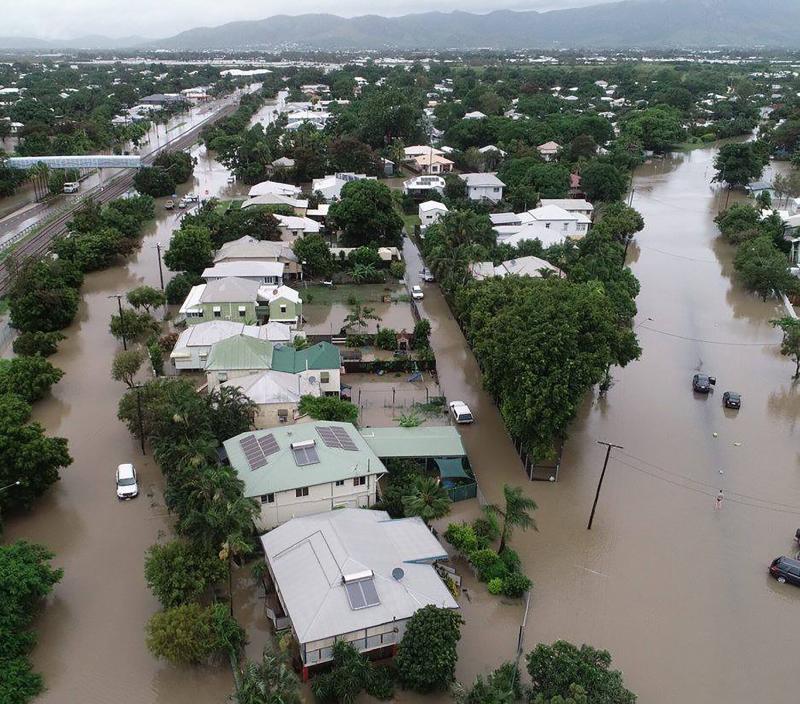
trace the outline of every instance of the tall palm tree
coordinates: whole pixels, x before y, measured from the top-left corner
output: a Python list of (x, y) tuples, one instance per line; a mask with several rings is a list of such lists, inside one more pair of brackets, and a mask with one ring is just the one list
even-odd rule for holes
[(420, 516), (428, 526), (432, 521), (443, 517), (450, 512), (451, 502), (449, 495), (436, 479), (426, 476), (418, 476), (410, 493), (403, 497), (402, 502), (406, 516)]
[(536, 523), (531, 513), (539, 507), (534, 500), (524, 495), (521, 487), (513, 487), (505, 483), (503, 488), (504, 496), (504, 507), (494, 504), (487, 507), (490, 511), (502, 518), (499, 552), (503, 552), (514, 528), (520, 528), (524, 531), (530, 528), (538, 530)]
[(298, 679), (291, 669), (276, 656), (265, 651), (260, 663), (249, 661), (245, 663), (239, 678), (235, 700), (236, 704), (299, 704), (300, 700)]

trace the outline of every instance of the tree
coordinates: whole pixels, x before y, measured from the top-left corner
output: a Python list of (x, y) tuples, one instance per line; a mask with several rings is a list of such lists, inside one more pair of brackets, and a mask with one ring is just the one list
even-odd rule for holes
[(732, 143), (724, 144), (720, 149), (715, 159), (714, 165), (716, 173), (712, 181), (727, 183), (729, 187), (743, 186), (758, 178), (762, 175), (765, 163), (753, 147), (752, 143)]
[(616, 241), (625, 246), (625, 253), (635, 234), (644, 228), (644, 220), (638, 211), (621, 202), (617, 201), (608, 204), (602, 210), (600, 222), (594, 227), (595, 233), (598, 229), (607, 233)]
[(800, 321), (794, 318), (788, 317), (777, 319), (770, 320), (771, 325), (781, 329), (783, 333), (783, 337), (781, 347), (781, 353), (785, 356), (790, 357), (795, 363), (795, 372), (792, 379), (800, 379)]
[(490, 511), (502, 518), (502, 525), (500, 535), (499, 554), (504, 551), (514, 529), (518, 527), (524, 531), (529, 528), (538, 529), (531, 513), (539, 507), (534, 500), (524, 495), (521, 487), (513, 487), (505, 483), (503, 487), (504, 501), (504, 506), (493, 504), (489, 506)]
[(358, 419), (358, 407), (348, 401), (332, 396), (319, 396), (303, 395), (300, 400), (298, 407), (301, 414), (308, 415), (312, 418), (319, 420), (344, 422), (356, 424)]
[(265, 650), (260, 662), (247, 661), (242, 668), (237, 689), (233, 698), (236, 704), (300, 704), (301, 700), (298, 681), (294, 671), (277, 657)]
[(195, 602), (171, 608), (153, 615), (146, 626), (146, 641), (148, 649), (156, 657), (165, 659), (174, 664), (199, 664), (205, 662), (212, 656), (232, 652), (237, 653), (244, 644), (245, 635), (243, 630), (228, 613), (223, 604), (215, 604), (205, 608)]
[(0, 701), (9, 704), (26, 704), (43, 691), (44, 685), (41, 675), (34, 672), (28, 657), (36, 642), (36, 634), (29, 629), (44, 602), (63, 575), (63, 570), (51, 567), (50, 562), (55, 556), (43, 546), (23, 541), (18, 541), (11, 544), (0, 546), (0, 592), (3, 596), (0, 603)]
[(148, 549), (145, 559), (145, 580), (164, 608), (170, 608), (195, 601), (200, 597), (210, 592), (226, 575), (225, 564), (215, 555), (204, 552), (182, 541), (176, 540), (162, 545), (153, 545)]
[(412, 340), (412, 347), (416, 350), (430, 349), (430, 341), (431, 325), (429, 319), (421, 319), (415, 323)]
[(374, 311), (374, 309), (357, 302), (351, 306), (350, 313), (344, 318), (344, 329), (348, 331), (354, 330), (358, 331), (366, 328), (370, 320), (380, 321), (381, 319)]
[(417, 611), (408, 621), (405, 632), (400, 644), (396, 662), (400, 679), (404, 687), (424, 693), (444, 690), (453, 682), (457, 657), (456, 647), (461, 635), (460, 627), (463, 623), (461, 616), (454, 610), (428, 605)]
[(324, 703), (343, 704), (352, 704), (364, 688), (370, 674), (371, 667), (369, 662), (351, 643), (338, 639), (333, 646), (333, 665), (331, 670), (314, 678), (312, 688), (315, 697)]
[(654, 106), (638, 111), (631, 112), (622, 124), (621, 131), (623, 136), (632, 138), (640, 143), (644, 149), (659, 152), (665, 151), (673, 145), (682, 141), (685, 136), (685, 131), (682, 126), (680, 113), (673, 108), (666, 106)]
[(52, 386), (63, 377), (64, 372), (52, 365), (41, 356), (24, 356), (11, 359), (0, 359), (0, 395), (9, 394), (15, 394), (27, 402), (31, 403), (42, 398)]
[(779, 250), (775, 246), (772, 239), (766, 236), (759, 236), (754, 239), (743, 242), (738, 249), (734, 259), (734, 268), (745, 287), (760, 295), (764, 301), (776, 291), (790, 291), (797, 285), (796, 280), (789, 271), (789, 265), (787, 257)]
[(213, 260), (213, 246), (209, 229), (200, 226), (188, 225), (173, 233), (169, 248), (164, 252), (164, 263), (170, 270), (186, 272), (198, 275), (202, 273), (204, 269), (211, 265)]
[(169, 172), (160, 168), (146, 167), (138, 170), (134, 176), (133, 183), (134, 187), (138, 192), (155, 198), (168, 196), (174, 193), (176, 186), (176, 182)]
[(12, 326), (23, 332), (51, 332), (65, 328), (71, 323), (77, 312), (80, 298), (77, 290), (81, 285), (83, 274), (73, 263), (59, 260), (31, 260), (25, 262), (14, 271), (9, 296), (9, 306)]
[(435, 478), (427, 476), (419, 476), (402, 500), (405, 516), (419, 516), (428, 525), (433, 521), (446, 516), (451, 510), (451, 500), (446, 490)]
[(360, 180), (347, 183), (342, 190), (341, 199), (330, 206), (328, 220), (332, 227), (342, 230), (346, 242), (354, 246), (370, 244), (393, 246), (399, 246), (402, 239), (403, 220), (396, 211), (390, 189), (385, 184), (374, 180)]
[(213, 391), (206, 397), (210, 412), (212, 431), (220, 444), (230, 438), (252, 429), (254, 424), (257, 408), (256, 404), (238, 387), (219, 387)]
[(13, 509), (30, 510), (35, 498), (43, 494), (50, 485), (59, 479), (59, 469), (69, 466), (73, 461), (68, 452), (67, 439), (46, 437), (42, 426), (35, 422), (28, 422), (32, 408), (16, 394), (0, 395), (0, 486), (8, 486), (18, 481), (22, 482), (14, 488), (0, 493), (0, 510)]
[(65, 339), (65, 336), (58, 332), (23, 332), (15, 338), (12, 344), (12, 349), (17, 355), (24, 356), (29, 356), (40, 355), (43, 357), (49, 357), (57, 351), (59, 342)]
[(374, 339), (374, 343), (377, 348), (389, 351), (393, 351), (397, 349), (397, 332), (393, 329), (385, 327), (377, 331)]
[(382, 171), (380, 157), (370, 146), (362, 142), (352, 135), (342, 135), (333, 139), (328, 146), (328, 153), (329, 165), (332, 173), (345, 172), (363, 173), (372, 176), (378, 176)]
[(522, 698), (522, 690), (520, 682), (520, 675), (517, 665), (511, 662), (506, 662), (494, 671), (484, 680), (482, 676), (478, 675), (471, 689), (464, 700), (464, 704), (514, 704)]
[(591, 201), (597, 201), (612, 202), (620, 200), (626, 192), (628, 185), (628, 178), (623, 172), (612, 164), (594, 160), (581, 170), (581, 186), (585, 192), (587, 197)]
[(149, 314), (152, 309), (159, 307), (165, 304), (166, 300), (165, 294), (156, 288), (144, 285), (133, 289), (127, 293), (127, 299), (130, 305), (137, 309), (143, 308), (145, 312)]
[(120, 351), (116, 354), (112, 362), (111, 375), (114, 380), (124, 382), (129, 389), (135, 387), (135, 378), (143, 363), (145, 358), (143, 351), (139, 348), (132, 348), (132, 349)]
[(583, 645), (579, 648), (566, 641), (557, 641), (551, 645), (540, 644), (527, 655), (527, 668), (532, 680), (532, 693), (548, 699), (559, 696), (566, 698), (573, 694), (571, 687), (576, 684), (585, 690), (586, 698), (593, 704), (635, 704), (636, 696), (624, 687), (621, 672), (610, 669), (611, 657), (610, 652)]
[(329, 248), (322, 235), (318, 234), (308, 234), (294, 242), (292, 246), (294, 252), (302, 266), (305, 275), (317, 277), (329, 277), (333, 270), (333, 259)]
[(127, 341), (138, 340), (152, 334), (158, 334), (160, 331), (160, 325), (147, 313), (139, 313), (130, 309), (123, 309), (121, 315), (116, 314), (112, 314), (109, 329), (111, 333), (115, 338), (120, 339), (124, 337)]
[(165, 288), (165, 293), (166, 301), (170, 304), (178, 304), (183, 302), (188, 295), (192, 287), (204, 283), (202, 277), (197, 274), (186, 272), (178, 274), (169, 281)]
[(591, 704), (586, 696), (585, 689), (574, 683), (569, 686), (569, 692), (568, 696), (564, 697), (557, 695), (551, 698), (546, 698), (541, 694), (536, 695), (532, 700), (531, 704)]

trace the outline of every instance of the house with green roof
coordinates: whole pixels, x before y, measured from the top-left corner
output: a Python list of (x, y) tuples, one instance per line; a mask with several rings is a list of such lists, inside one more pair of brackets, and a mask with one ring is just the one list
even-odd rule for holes
[(316, 420), (310, 422), (243, 433), (224, 442), (224, 448), (231, 466), (244, 484), (244, 495), (259, 501), (262, 509), (255, 525), (260, 530), (268, 530), (293, 518), (341, 508), (368, 508), (377, 501), (378, 479), (388, 470), (352, 424)]
[(339, 395), (341, 388), (341, 358), (340, 349), (328, 342), (321, 342), (312, 346), (298, 350), (290, 346), (276, 347), (273, 353), (272, 366), (273, 370), (301, 375), (313, 383), (318, 380), (323, 395)]
[(239, 377), (243, 377), (271, 369), (274, 350), (271, 342), (246, 335), (238, 334), (215, 343), (211, 347), (205, 369), (207, 378), (209, 392), (217, 389), (220, 384)]

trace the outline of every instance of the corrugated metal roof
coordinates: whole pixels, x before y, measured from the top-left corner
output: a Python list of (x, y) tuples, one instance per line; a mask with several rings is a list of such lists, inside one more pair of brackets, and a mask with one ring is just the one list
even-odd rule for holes
[(361, 435), (377, 456), (382, 458), (399, 457), (462, 457), (467, 455), (459, 433), (456, 428), (449, 426), (422, 426), (412, 428), (390, 427), (365, 428), (360, 431)]
[[(411, 617), (419, 609), (430, 604), (446, 608), (459, 607), (432, 566), (423, 562), (446, 558), (446, 552), (419, 517), (391, 520), (386, 512), (358, 509), (343, 509), (294, 519), (262, 536), (261, 541), (294, 629), (301, 643), (329, 638)], [(343, 575), (371, 570), (379, 604), (354, 610), (350, 607), (342, 579)], [(400, 566), (404, 574), (400, 580), (394, 578), (391, 571)]]
[(327, 342), (321, 342), (300, 351), (288, 345), (274, 350), (272, 361), (272, 368), (278, 371), (297, 373), (307, 370), (328, 370), (339, 369), (341, 365), (341, 356), (338, 348)]
[[(386, 468), (352, 424), (326, 421), (316, 421), (284, 427), (277, 427), (240, 434), (223, 443), (231, 465), (245, 484), (244, 496), (257, 497), (266, 494), (363, 476), (385, 474)], [(279, 447), (279, 451), (269, 456), (266, 465), (255, 470), (251, 469), (240, 442), (245, 436), (254, 435), (257, 439), (272, 433)], [(356, 446), (356, 450), (328, 447), (323, 441), (317, 430), (318, 426), (336, 426), (344, 428)], [(290, 444), (314, 439), (319, 463), (299, 467), (295, 461)]]
[(268, 341), (252, 337), (248, 335), (239, 334), (212, 344), (205, 371), (221, 371), (271, 369), (273, 353), (273, 345)]

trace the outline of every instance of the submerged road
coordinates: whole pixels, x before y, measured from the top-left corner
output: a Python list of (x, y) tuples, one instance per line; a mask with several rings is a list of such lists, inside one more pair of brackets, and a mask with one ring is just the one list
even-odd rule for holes
[[(732, 280), (732, 248), (720, 240), (714, 222), (720, 194), (710, 186), (715, 148), (709, 147), (646, 164), (634, 174), (635, 205), (647, 222), (628, 259), (642, 286), (635, 324), (643, 350), (642, 359), (615, 373), (615, 383), (606, 400), (589, 395), (574, 423), (564, 454), (558, 483), (528, 482), (492, 401), (481, 386), (479, 369), (437, 287), (426, 285), (422, 310), (432, 320), (432, 339), (444, 394), (468, 402), (478, 421), (462, 433), (483, 494), (492, 502), (499, 497), (504, 481), (521, 485), (537, 500), (539, 532), (515, 533), (513, 542), (536, 586), (525, 647), (562, 638), (610, 650), (629, 687), (647, 704), (791, 702), (796, 671), (796, 624), (800, 610), (800, 588), (777, 584), (766, 572), (772, 557), (792, 553), (792, 537), (800, 522), (800, 469), (798, 465), (800, 393), (791, 379), (793, 365), (779, 353), (780, 336), (768, 321), (785, 313), (778, 300), (763, 302)], [(597, 439), (623, 445), (610, 462), (592, 531), (585, 530), (605, 451)], [(708, 397), (694, 396), (689, 381), (698, 369), (718, 377), (716, 391)], [(720, 398), (727, 388), (743, 393), (743, 406), (740, 412), (724, 411)], [(413, 278), (420, 267), (407, 243), (408, 269)], [(714, 498), (721, 487), (725, 494), (722, 510), (714, 511)]]

